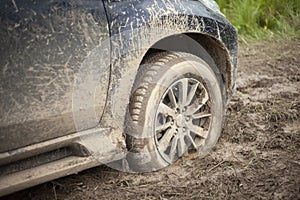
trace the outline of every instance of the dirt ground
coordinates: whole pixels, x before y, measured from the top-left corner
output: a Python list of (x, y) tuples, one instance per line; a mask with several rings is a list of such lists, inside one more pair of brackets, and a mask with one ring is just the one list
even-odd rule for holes
[(172, 166), (158, 172), (143, 174), (128, 174), (116, 171), (104, 166), (87, 170), (78, 174), (56, 180), (16, 193), (4, 199), (77, 199), (159, 199), (163, 200), (172, 199), (300, 199), (300, 39), (293, 40), (278, 40), (241, 44), (240, 51), (239, 69), (237, 80), (237, 90), (229, 106), (227, 117), (227, 124), (222, 136), (213, 151), (203, 159), (191, 157), (180, 160)]

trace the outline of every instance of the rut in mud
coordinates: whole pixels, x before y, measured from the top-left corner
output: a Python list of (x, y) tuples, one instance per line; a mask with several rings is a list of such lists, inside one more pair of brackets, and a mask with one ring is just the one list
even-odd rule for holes
[(53, 181), (10, 195), (5, 199), (153, 199), (264, 199), (300, 199), (300, 53), (300, 39), (284, 40), (242, 44), (240, 48), (240, 58), (237, 82), (237, 90), (229, 106), (227, 114), (227, 123), (222, 136), (214, 149), (209, 155), (202, 159), (190, 157), (182, 159), (172, 166), (158, 172), (143, 174), (127, 174), (116, 171), (103, 166), (88, 170), (75, 175)]

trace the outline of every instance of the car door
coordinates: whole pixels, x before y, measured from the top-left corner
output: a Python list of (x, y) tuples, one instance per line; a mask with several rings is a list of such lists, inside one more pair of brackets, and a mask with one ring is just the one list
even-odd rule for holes
[(48, 1), (40, 0), (1, 0), (0, 5), (0, 126), (0, 153), (62, 136), (94, 127), (98, 125), (105, 105), (110, 71), (109, 66), (109, 34), (107, 20), (102, 1), (96, 0), (85, 1), (77, 0), (52, 0)]

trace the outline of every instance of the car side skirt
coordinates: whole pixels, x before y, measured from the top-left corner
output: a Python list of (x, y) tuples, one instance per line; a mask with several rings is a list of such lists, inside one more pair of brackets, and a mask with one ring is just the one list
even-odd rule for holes
[(107, 137), (109, 130), (105, 129), (96, 128), (93, 129), (43, 142), (22, 148), (0, 154), (0, 161), (1, 165), (0, 170), (0, 196), (2, 196), (58, 178), (64, 176), (71, 175), (86, 169), (122, 159), (126, 156), (126, 152), (112, 143), (109, 137)]

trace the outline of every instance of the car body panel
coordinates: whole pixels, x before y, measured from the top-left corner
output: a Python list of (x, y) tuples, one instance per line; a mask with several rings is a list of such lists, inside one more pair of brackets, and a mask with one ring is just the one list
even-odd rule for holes
[[(109, 39), (109, 31), (102, 1), (75, 1), (69, 0), (41, 1), (11, 1), (5, 0), (0, 2), (0, 28), (0, 49), (1, 53), (0, 58), (1, 71), (0, 76), (0, 152), (3, 152), (39, 142), (62, 136), (79, 131), (74, 122), (74, 112), (83, 112), (82, 110), (87, 109), (88, 105), (81, 105), (81, 107), (74, 107), (73, 91), (78, 73), (83, 73), (85, 66), (94, 62), (87, 62), (92, 51), (104, 41)], [(101, 84), (97, 89), (95, 107), (97, 120), (90, 120), (79, 128), (83, 130), (95, 127), (99, 123), (105, 103), (110, 70), (108, 65), (104, 70)], [(108, 46), (106, 59), (109, 60), (109, 46)], [(108, 63), (100, 59), (96, 62)]]

